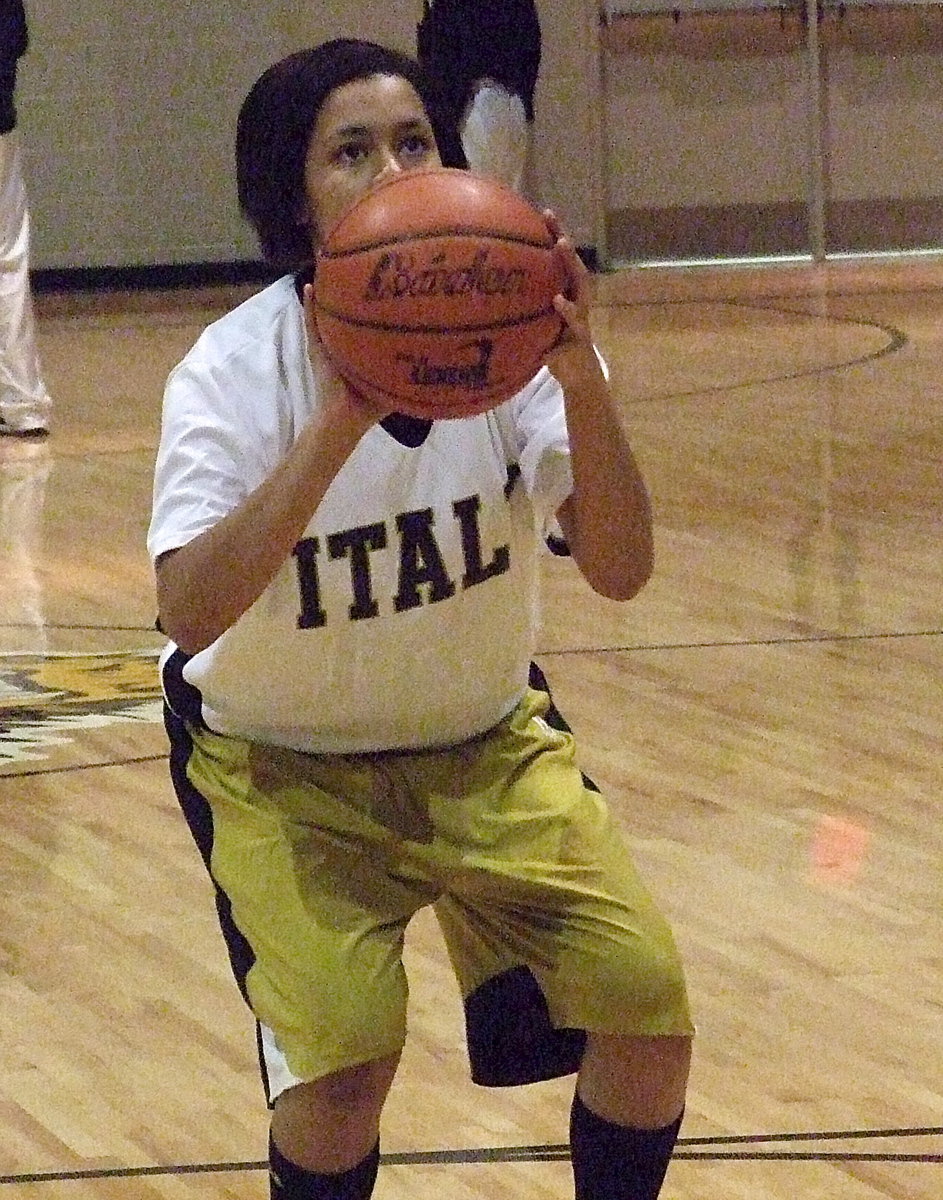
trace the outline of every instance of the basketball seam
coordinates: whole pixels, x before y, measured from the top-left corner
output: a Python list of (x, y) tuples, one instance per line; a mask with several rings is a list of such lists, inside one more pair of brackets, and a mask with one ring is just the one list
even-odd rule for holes
[(411, 232), (394, 239), (387, 238), (375, 241), (361, 243), (342, 250), (335, 250), (324, 247), (319, 252), (319, 258), (334, 261), (347, 257), (388, 247), (395, 247), (438, 238), (466, 237), (481, 238), (549, 251), (553, 248), (547, 242), (530, 239), (510, 233), (497, 232), (493, 228), (466, 226), (452, 226), (438, 231)]
[(558, 314), (553, 306), (547, 307), (524, 314), (507, 317), (501, 320), (471, 325), (435, 325), (424, 323), (420, 325), (398, 324), (349, 316), (318, 303), (317, 308), (323, 314), (341, 323), (359, 328), (395, 333), (463, 334), (484, 333), (494, 330), (510, 328), (535, 322), (545, 317)]
[[(345, 359), (343, 376), (354, 390), (367, 389), (358, 393), (370, 399), (370, 392), (378, 393), (394, 404), (401, 404), (403, 398), (401, 394), (374, 381), (361, 374)], [(464, 415), (461, 401), (456, 399), (454, 403), (449, 405), (449, 415), (442, 419), (448, 419), (452, 416), (456, 417)], [(436, 411), (443, 407), (440, 403), (430, 402), (429, 406), (432, 411), (427, 415), (427, 419), (436, 419)], [(424, 399), (420, 394), (417, 398), (420, 408)]]

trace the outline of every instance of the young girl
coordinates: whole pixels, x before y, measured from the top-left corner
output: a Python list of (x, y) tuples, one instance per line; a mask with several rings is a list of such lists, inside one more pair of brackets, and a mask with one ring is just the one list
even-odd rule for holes
[(370, 43), (342, 40), (292, 55), (264, 72), (242, 105), (237, 132), (238, 194), (268, 259), (289, 273), (207, 329), (167, 382), (149, 547), (155, 562), (161, 626), (173, 640), (162, 658), (172, 773), (182, 807), (216, 886), (218, 911), (238, 983), (256, 1018), (271, 1118), (272, 1194), (282, 1200), (367, 1198), (376, 1180), (380, 1115), (406, 1035), (406, 986), (400, 954), (406, 925), (420, 907), (434, 904), (465, 1001), (472, 1077), (485, 1085), (521, 1083), (579, 1071), (570, 1130), (576, 1193), (582, 1200), (652, 1200), (660, 1187), (681, 1122), (691, 1033), (682, 972), (670, 932), (641, 885), (599, 795), (583, 783), (568, 732), (554, 727), (548, 694), (527, 685), (534, 639), (537, 560), (544, 529), (557, 517), (588, 584), (605, 596), (628, 599), (644, 585), (653, 566), (649, 504), (589, 335), (587, 272), (549, 215), (568, 286), (556, 301), (566, 332), (533, 382), (487, 415), (429, 423), (378, 410), (351, 392), (331, 368), (317, 339), (309, 283), (318, 240), (364, 191), (394, 173), (439, 166), (434, 99), (414, 61)]

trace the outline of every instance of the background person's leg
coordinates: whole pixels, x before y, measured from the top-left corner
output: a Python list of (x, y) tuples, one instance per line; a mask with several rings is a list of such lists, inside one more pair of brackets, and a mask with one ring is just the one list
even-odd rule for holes
[(0, 137), (0, 434), (27, 435), (41, 433), (47, 429), (51, 402), (42, 379), (35, 335), (35, 325), (28, 273), (29, 239), (29, 217), (17, 133), (11, 132)]
[(473, 172), (497, 178), (518, 192), (523, 190), (527, 170), (531, 139), (530, 127), (526, 119), (524, 106), (521, 99), (493, 81), (483, 79), (477, 86), (465, 112), (460, 129), (460, 136), (469, 167)]

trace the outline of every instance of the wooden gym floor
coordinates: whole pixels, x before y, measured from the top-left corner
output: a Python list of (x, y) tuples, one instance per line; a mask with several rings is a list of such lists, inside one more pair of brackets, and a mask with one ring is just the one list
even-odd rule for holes
[[(595, 599), (564, 560), (548, 560), (540, 660), (582, 744), (582, 761), (611, 799), (654, 891), (672, 918), (687, 961), (699, 1032), (683, 1141), (666, 1183), (665, 1200), (938, 1200), (943, 1193), (943, 838), (940, 818), (943, 748), (943, 260), (625, 273), (599, 278), (595, 325), (655, 500), (659, 559), (654, 582), (627, 606)], [(154, 599), (144, 543), (163, 377), (205, 324), (238, 298), (232, 291), (39, 298), (41, 345), (57, 418), (47, 443), (0, 442), (0, 1200), (263, 1200), (266, 1118), (257, 1081), (251, 1023), (231, 983), (215, 927), (209, 886), (175, 808), (166, 774), (155, 670)], [(560, 1199), (570, 1194), (564, 1142), (569, 1083), (490, 1093), (466, 1082), (459, 1005), (431, 919), (416, 920), (407, 949), (413, 992), (411, 1038), (385, 1118), (378, 1200)]]

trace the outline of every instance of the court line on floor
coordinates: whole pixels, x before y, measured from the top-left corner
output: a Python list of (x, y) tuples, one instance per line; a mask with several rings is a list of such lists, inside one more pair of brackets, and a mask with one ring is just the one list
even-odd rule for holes
[[(943, 629), (895, 632), (881, 632), (857, 634), (818, 634), (776, 638), (716, 640), (702, 642), (648, 643), (608, 646), (587, 646), (540, 650), (535, 653), (535, 659), (580, 655), (636, 653), (641, 652), (725, 648), (776, 647), (809, 644), (831, 644), (843, 642), (868, 642), (896, 639), (922, 639), (940, 637)], [(165, 756), (162, 752), (119, 759), (31, 768), (24, 770), (6, 771), (0, 762), (0, 780), (48, 776), (110, 767), (142, 764), (163, 761)], [(76, 658), (138, 657), (157, 658), (160, 651), (148, 649), (119, 652), (75, 653)], [(4, 658), (33, 657), (29, 652), (14, 652), (0, 657), (0, 665)], [(49, 658), (69, 658), (70, 653), (50, 653)], [(154, 700), (160, 699), (159, 689), (155, 681)]]
[[(895, 1152), (791, 1151), (738, 1151), (690, 1150), (686, 1147), (847, 1139), (868, 1139), (943, 1135), (943, 1127), (914, 1127), (897, 1129), (859, 1130), (716, 1136), (679, 1139), (675, 1160), (717, 1161), (726, 1160), (751, 1161), (767, 1160), (784, 1161), (847, 1162), (853, 1161), (943, 1163), (943, 1153), (912, 1154)], [(482, 1163), (563, 1161), (570, 1158), (569, 1144), (541, 1145), (454, 1150), (394, 1152), (381, 1154), (381, 1166), (422, 1165), (472, 1165)], [(0, 1175), (0, 1184), (58, 1182), (97, 1179), (256, 1171), (268, 1171), (268, 1161), (257, 1160), (58, 1171)]]
[(154, 762), (164, 762), (167, 758), (166, 752), (152, 755), (137, 756), (128, 758), (87, 763), (70, 764), (63, 766), (22, 770), (11, 772), (0, 771), (0, 783), (4, 780), (21, 780), (25, 778), (71, 773), (73, 772), (139, 764)]
[(622, 653), (646, 651), (777, 646), (786, 646), (796, 644), (814, 644), (838, 642), (857, 642), (912, 638), (919, 639), (943, 636), (943, 628), (935, 629), (894, 632), (881, 632), (854, 634), (818, 634), (749, 639), (719, 639), (707, 641), (648, 643), (634, 643), (619, 645), (583, 646), (568, 648), (540, 649), (535, 652), (535, 658), (583, 654)]
[(154, 625), (133, 625), (129, 626), (109, 624), (65, 624), (43, 623), (40, 627), (34, 622), (0, 623), (0, 630), (8, 631), (17, 630), (69, 632), (87, 631), (98, 632), (129, 632), (149, 634), (157, 636)]
[(781, 315), (806, 317), (813, 321), (828, 321), (848, 326), (857, 326), (879, 331), (888, 338), (887, 343), (878, 349), (846, 360), (809, 366), (799, 370), (678, 390), (670, 390), (630, 396), (632, 405), (680, 400), (778, 383), (790, 382), (836, 372), (868, 364), (900, 351), (910, 343), (906, 333), (896, 327), (862, 317), (849, 317), (832, 314), (812, 313), (805, 310), (734, 299), (673, 299), (609, 304), (601, 304), (601, 307), (631, 308), (655, 308), (675, 305), (726, 306), (756, 312), (776, 313)]

